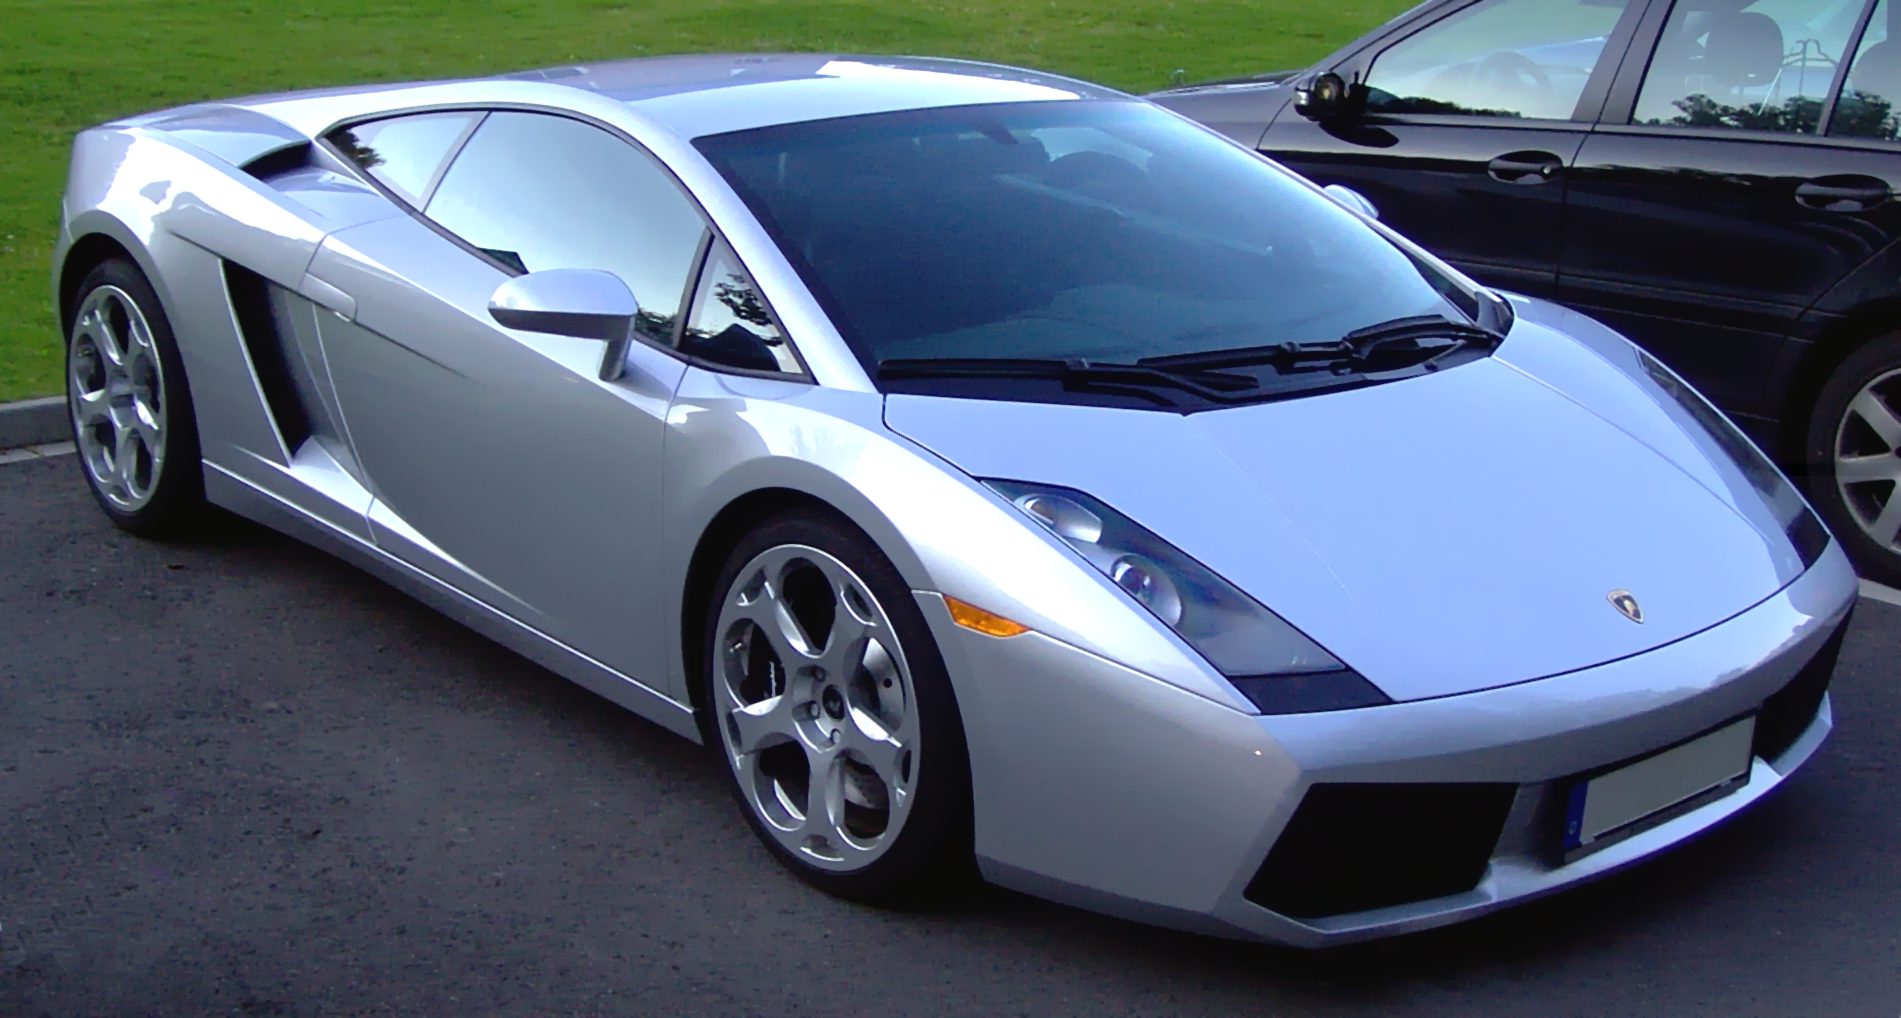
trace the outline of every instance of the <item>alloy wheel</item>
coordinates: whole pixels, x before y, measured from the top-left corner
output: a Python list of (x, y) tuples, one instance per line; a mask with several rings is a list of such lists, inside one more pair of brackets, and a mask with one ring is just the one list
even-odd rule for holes
[(68, 398), (78, 450), (90, 478), (111, 506), (129, 512), (148, 504), (157, 488), (165, 458), (166, 412), (162, 363), (149, 324), (134, 298), (116, 286), (103, 285), (92, 290), (78, 310), (69, 343)]
[(1901, 369), (1882, 374), (1865, 385), (1849, 403), (1835, 434), (1834, 472), (1838, 493), (1854, 520), (1876, 544), (1892, 552), (1901, 552), (1901, 459), (1901, 411), (1901, 373)]
[(715, 716), (723, 745), (748, 806), (775, 840), (802, 862), (823, 870), (849, 872), (871, 865), (897, 839), (914, 800), (920, 742), (911, 674), (889, 617), (862, 579), (836, 557), (809, 546), (787, 544), (764, 551), (741, 568), (722, 605), (715, 631)]

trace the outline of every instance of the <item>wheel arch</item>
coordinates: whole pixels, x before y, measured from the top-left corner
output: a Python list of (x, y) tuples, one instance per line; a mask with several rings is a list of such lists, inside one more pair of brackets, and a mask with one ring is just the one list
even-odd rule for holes
[(57, 282), (57, 300), (56, 309), (59, 316), (62, 335), (70, 334), (73, 327), (73, 313), (80, 284), (93, 269), (107, 261), (117, 258), (131, 259), (130, 252), (114, 238), (102, 233), (92, 233), (78, 239), (66, 255)]
[(1866, 301), (1828, 324), (1798, 354), (1780, 412), (1782, 424), (1775, 453), (1778, 460), (1796, 467), (1806, 466), (1808, 429), (1815, 403), (1827, 381), (1838, 366), (1864, 344), (1901, 328), (1901, 296), (1887, 296)]
[(688, 559), (682, 590), (678, 638), (689, 703), (697, 717), (706, 718), (699, 641), (707, 622), (712, 589), (731, 549), (743, 534), (776, 516), (797, 511), (814, 512), (849, 530), (890, 558), (883, 544), (866, 532), (851, 516), (817, 495), (795, 487), (759, 487), (737, 496), (715, 513), (701, 532)]
[[(159, 311), (172, 331), (173, 341), (177, 345), (180, 363), (175, 367), (195, 419), (199, 403), (185, 354), (186, 336), (179, 331), (180, 318), (172, 295), (150, 252), (133, 227), (105, 209), (93, 208), (74, 217), (69, 225), (71, 240), (59, 253), (55, 280), (55, 314), (60, 326), (59, 341), (63, 350), (73, 331), (73, 315), (80, 287), (91, 272), (112, 259), (122, 259), (135, 266), (156, 297)], [(70, 383), (62, 381), (62, 392)]]
[(137, 266), (158, 296), (168, 321), (174, 319), (170, 297), (154, 264), (131, 228), (108, 212), (96, 209), (76, 216), (71, 226), (73, 239), (61, 255), (56, 280), (55, 311), (61, 326), (62, 339), (71, 332), (71, 315), (78, 288), (88, 274), (99, 265), (118, 256)]

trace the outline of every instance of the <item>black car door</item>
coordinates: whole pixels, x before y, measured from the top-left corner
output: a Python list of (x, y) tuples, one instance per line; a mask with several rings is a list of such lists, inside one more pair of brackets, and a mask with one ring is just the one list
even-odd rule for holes
[(1566, 172), (1601, 104), (1646, 0), (1480, 0), (1448, 4), (1437, 16), (1400, 23), (1326, 68), (1367, 87), (1362, 111), (1314, 122), (1289, 110), (1277, 117), (1260, 144), (1263, 151), (1319, 183), (1343, 184), (1363, 193), (1379, 208), (1382, 220), (1484, 282), (1542, 296), (1555, 292)]
[(1781, 412), (1802, 314), (1848, 273), (1901, 235), (1901, 203), (1890, 199), (1901, 183), (1891, 101), (1901, 93), (1901, 62), (1886, 45), (1889, 3), (1868, 10), (1871, 0), (1675, 0), (1648, 13), (1603, 109), (1602, 123), (1583, 145), (1572, 173), (1559, 287), (1559, 299), (1592, 313), (1649, 347), (1760, 436)]

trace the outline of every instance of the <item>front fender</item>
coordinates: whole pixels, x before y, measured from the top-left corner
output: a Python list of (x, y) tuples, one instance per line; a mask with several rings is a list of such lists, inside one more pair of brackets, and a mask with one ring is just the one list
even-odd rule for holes
[[(674, 590), (684, 590), (698, 538), (725, 507), (754, 491), (776, 488), (798, 491), (837, 509), (874, 540), (914, 591), (948, 594), (1009, 617), (1053, 639), (1081, 648), (1225, 706), (1252, 711), (1236, 692), (1174, 634), (1130, 603), (1098, 573), (1079, 566), (1055, 538), (1032, 526), (986, 487), (882, 426), (882, 395), (810, 386), (802, 383), (724, 376), (694, 368), (684, 377), (668, 415), (662, 513), (668, 547), (663, 580)], [(669, 680), (677, 697), (686, 700), (686, 664), (677, 640), (669, 650)], [(668, 630), (678, 633), (682, 618), (677, 605)], [(954, 674), (953, 683), (979, 680)]]

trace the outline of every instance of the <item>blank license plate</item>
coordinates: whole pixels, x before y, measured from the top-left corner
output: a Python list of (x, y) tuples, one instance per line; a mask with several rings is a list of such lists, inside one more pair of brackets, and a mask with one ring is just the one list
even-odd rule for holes
[(1574, 785), (1570, 796), (1565, 835), (1566, 850), (1588, 846), (1646, 818), (1732, 782), (1748, 773), (1756, 718), (1751, 716), (1695, 739)]

